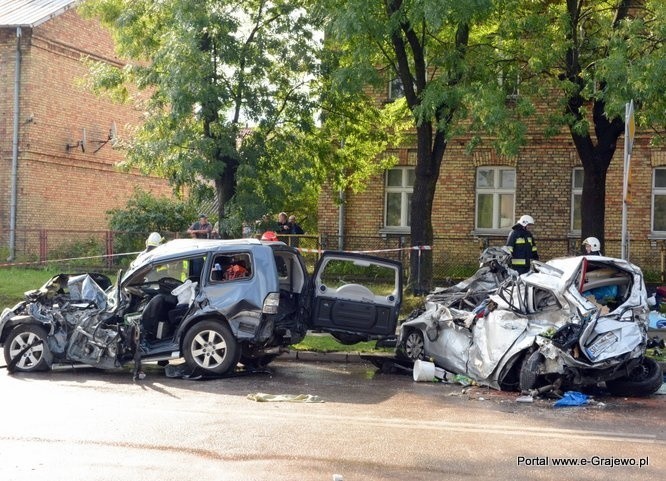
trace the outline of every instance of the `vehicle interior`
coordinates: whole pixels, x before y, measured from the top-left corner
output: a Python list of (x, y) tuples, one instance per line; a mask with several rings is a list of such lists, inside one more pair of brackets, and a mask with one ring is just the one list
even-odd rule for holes
[(612, 310), (626, 301), (630, 294), (633, 285), (632, 274), (617, 267), (604, 263), (599, 263), (585, 258), (580, 274), (576, 280), (579, 290), (584, 297), (593, 297), (595, 302)]

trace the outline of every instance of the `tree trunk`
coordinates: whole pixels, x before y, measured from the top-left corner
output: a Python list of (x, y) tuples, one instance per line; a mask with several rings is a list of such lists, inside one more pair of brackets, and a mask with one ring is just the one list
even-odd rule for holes
[(224, 163), (224, 170), (215, 180), (215, 187), (218, 212), (218, 218), (220, 229), (219, 233), (221, 238), (230, 238), (230, 233), (225, 229), (223, 229), (222, 224), (225, 217), (226, 209), (226, 205), (234, 195), (236, 191), (236, 172), (238, 168), (238, 159), (230, 157), (225, 157), (222, 162)]
[(583, 189), (581, 199), (581, 239), (593, 236), (599, 239), (604, 253), (605, 229), (605, 208), (607, 172), (617, 147), (617, 142), (624, 129), (624, 123), (622, 119), (608, 120), (604, 113), (605, 105), (602, 101), (595, 101), (593, 108), (593, 117), (596, 135), (596, 144), (589, 133), (582, 135), (571, 131), (572, 138), (583, 167), (584, 173)]
[[(433, 135), (433, 124), (425, 121), (417, 129), (417, 141), (418, 145), (417, 162), (411, 209), (411, 247), (432, 246), (434, 238), (433, 236), (432, 217), (433, 202), (443, 156), (446, 146), (445, 136), (440, 132), (436, 133), (434, 142), (432, 141)], [(433, 258), (432, 250), (419, 250), (413, 249), (410, 255), (410, 276), (409, 285), (415, 295), (424, 295), (432, 290)]]

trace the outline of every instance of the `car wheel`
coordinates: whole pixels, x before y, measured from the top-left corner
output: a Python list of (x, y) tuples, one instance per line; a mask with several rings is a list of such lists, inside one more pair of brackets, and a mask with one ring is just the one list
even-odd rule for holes
[(4, 356), (9, 372), (23, 372), (44, 371), (50, 369), (51, 359), (51, 354), (46, 341), (47, 337), (47, 333), (42, 327), (37, 325), (23, 324), (14, 328), (9, 335), (4, 344)]
[(651, 358), (644, 357), (638, 366), (637, 366), (626, 376), (617, 379), (606, 381), (606, 387), (610, 393), (616, 396), (644, 397), (653, 394), (661, 387), (663, 380), (663, 373), (661, 367), (658, 362)]
[(421, 360), (425, 360), (425, 350), (423, 333), (417, 329), (412, 329), (406, 336), (402, 344), (401, 349), (405, 356), (412, 361)]
[(521, 391), (527, 391), (541, 387), (544, 383), (541, 373), (542, 367), (545, 360), (543, 354), (538, 351), (535, 351), (530, 354), (527, 354), (521, 366), (519, 380), (519, 386)]
[(225, 374), (234, 368), (239, 358), (239, 346), (231, 331), (227, 325), (214, 321), (202, 321), (192, 326), (185, 335), (183, 343), (184, 357), (189, 366), (197, 370), (202, 370), (216, 374)]

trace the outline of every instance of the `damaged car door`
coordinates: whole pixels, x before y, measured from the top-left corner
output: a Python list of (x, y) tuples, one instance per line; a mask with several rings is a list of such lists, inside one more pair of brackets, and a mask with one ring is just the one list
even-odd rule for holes
[(345, 344), (350, 344), (373, 339), (379, 339), (395, 334), (402, 297), (402, 264), (392, 260), (365, 255), (330, 251), (323, 254), (316, 267), (310, 286), (312, 300), (310, 328), (331, 333), (336, 339)]

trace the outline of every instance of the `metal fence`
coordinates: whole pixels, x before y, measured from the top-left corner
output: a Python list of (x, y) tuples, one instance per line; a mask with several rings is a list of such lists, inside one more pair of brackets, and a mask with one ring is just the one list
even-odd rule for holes
[[(74, 271), (95, 269), (111, 271), (128, 265), (143, 248), (148, 232), (129, 232), (105, 230), (94, 231), (63, 229), (17, 229), (16, 234), (15, 259), (0, 266), (36, 266), (54, 265), (64, 270)], [(410, 247), (410, 235), (364, 236), (345, 236), (343, 241), (336, 235), (282, 235), (279, 239), (301, 250), (309, 269), (313, 269), (321, 250), (340, 250), (365, 252), (377, 256), (397, 260), (403, 263), (406, 276), (410, 275), (410, 256), (419, 254)], [(451, 236), (435, 238), (431, 246), (433, 263), (433, 285), (440, 285), (470, 276), (477, 269), (479, 255), (485, 247), (504, 245), (506, 237)], [(641, 262), (634, 260), (653, 281), (665, 277), (666, 246), (664, 242), (656, 244), (647, 242), (645, 246), (633, 244), (632, 250), (646, 252)], [(562, 256), (579, 254), (581, 249), (580, 238), (536, 238), (541, 260)], [(606, 239), (606, 254), (619, 257), (620, 247), (619, 240)], [(188, 236), (184, 233), (178, 232), (161, 233), (167, 240)], [(8, 254), (6, 237), (0, 246), (0, 253), (5, 260)]]

